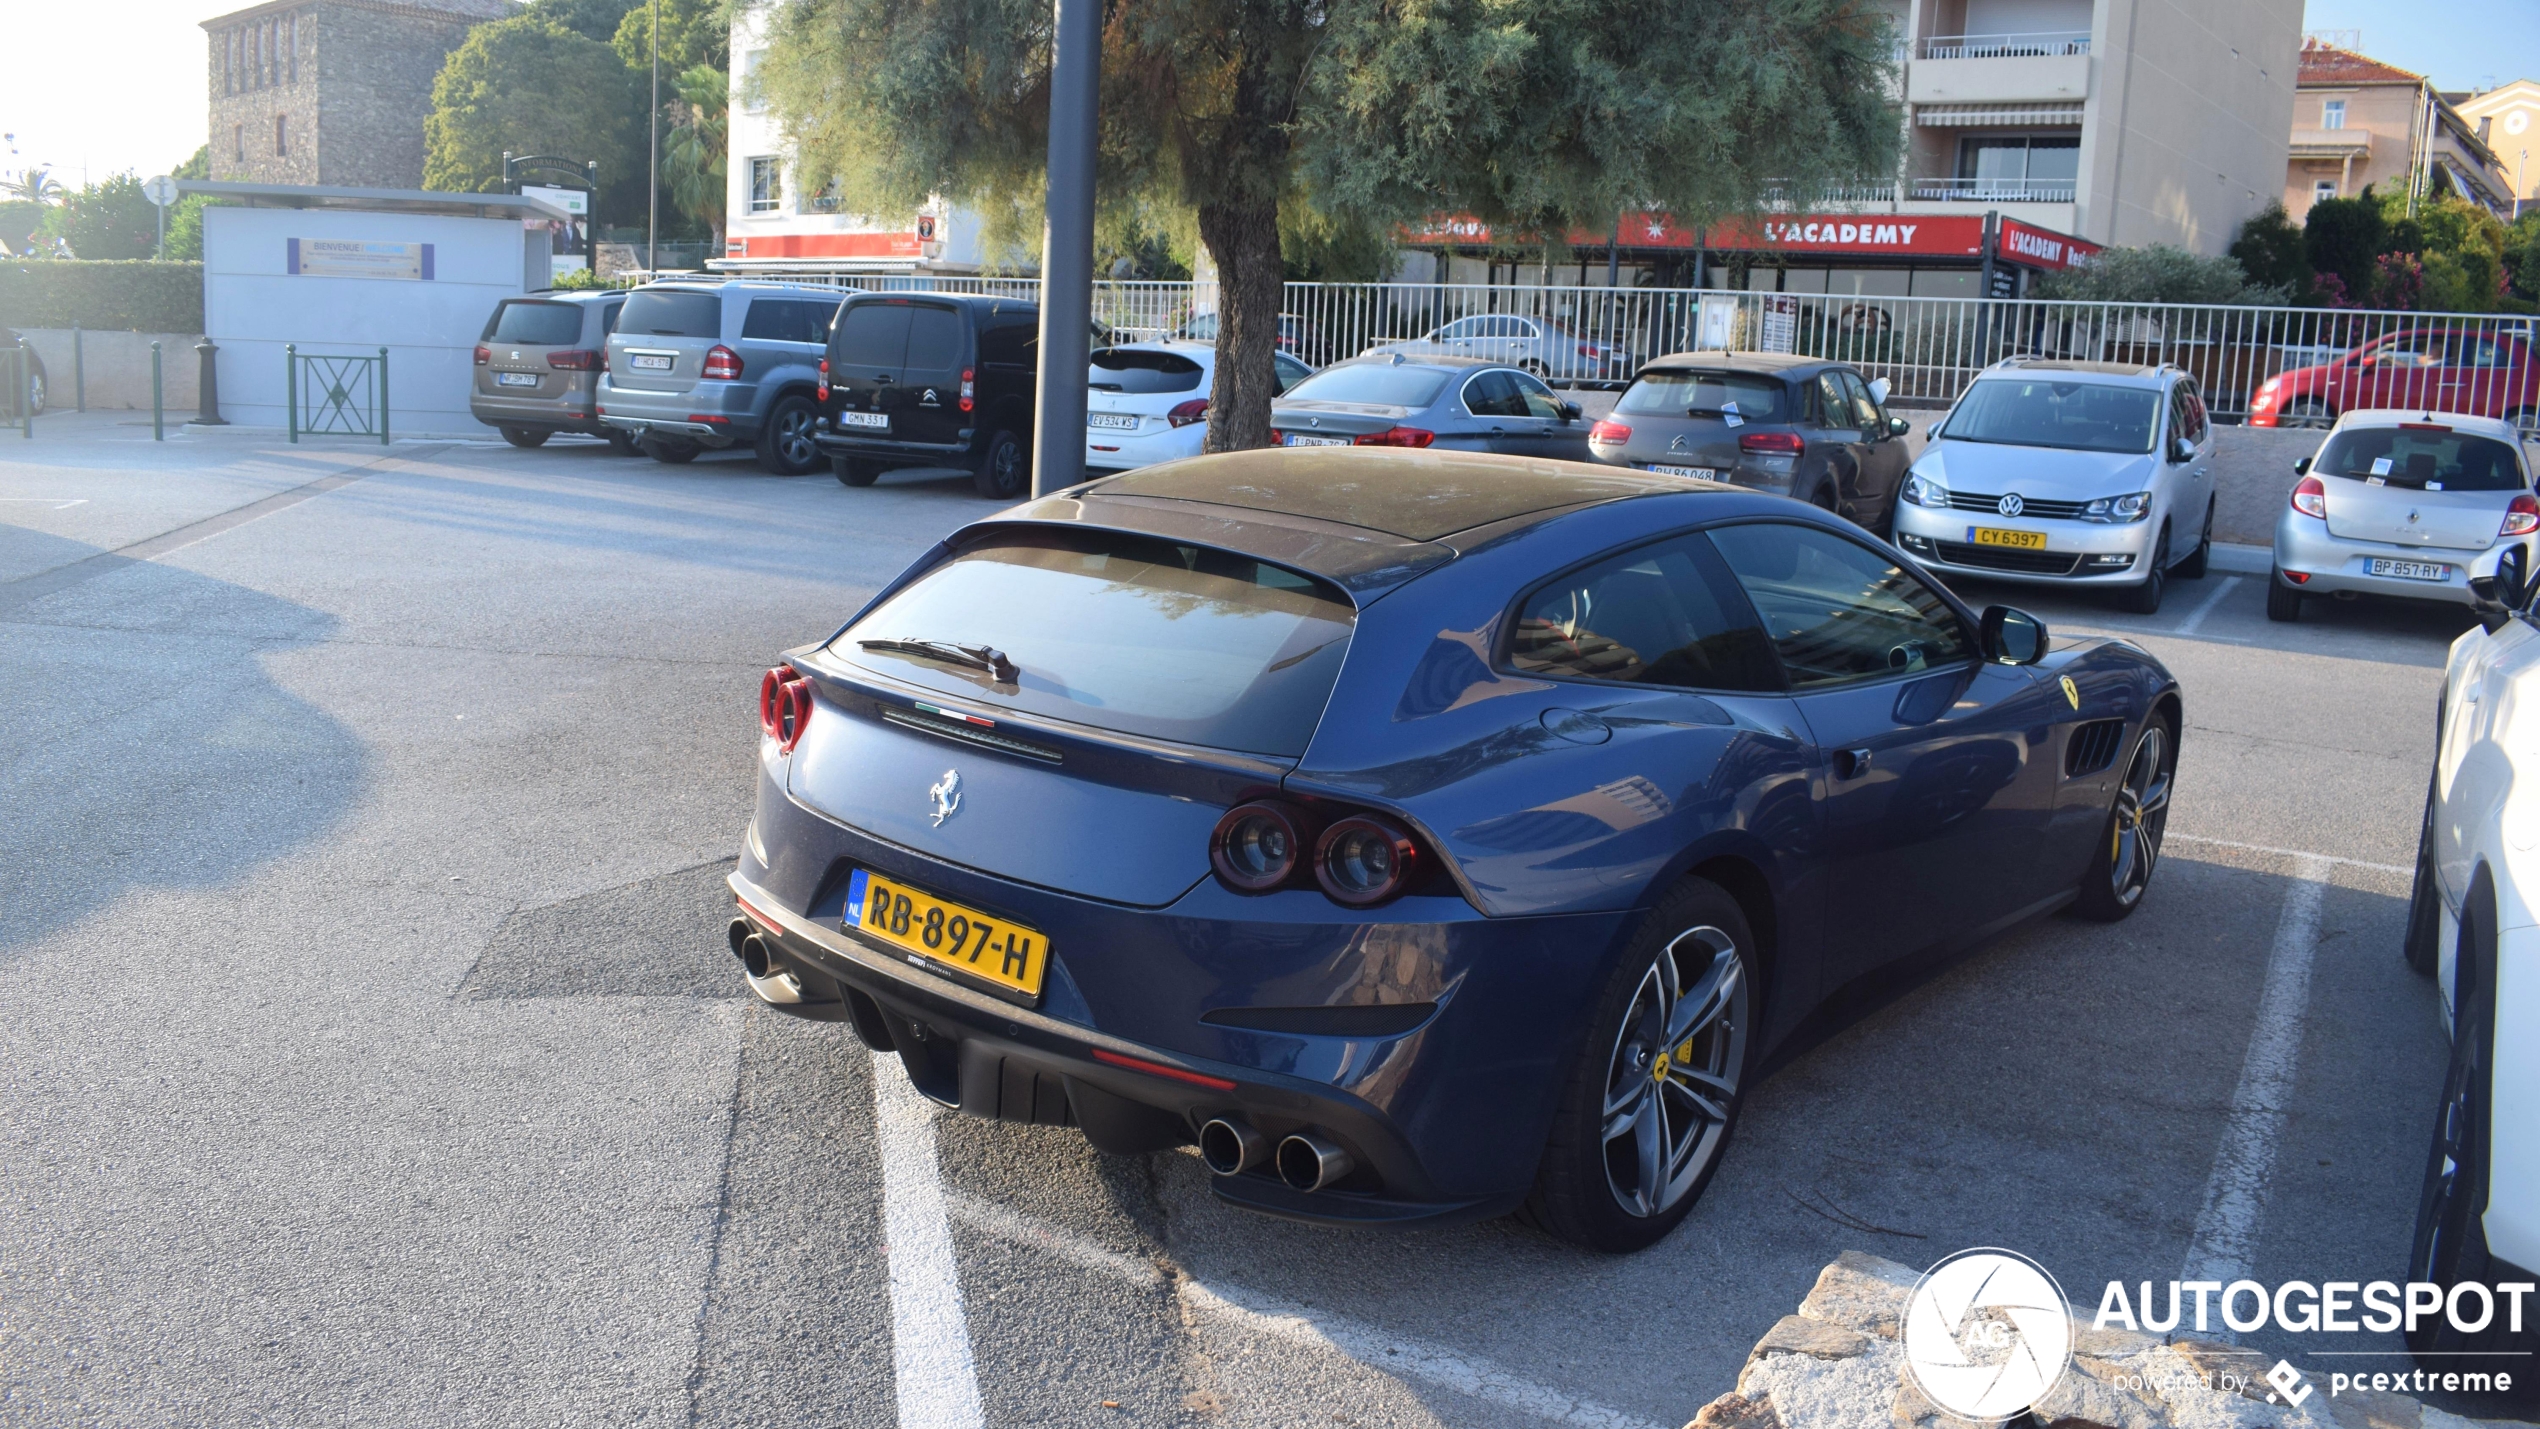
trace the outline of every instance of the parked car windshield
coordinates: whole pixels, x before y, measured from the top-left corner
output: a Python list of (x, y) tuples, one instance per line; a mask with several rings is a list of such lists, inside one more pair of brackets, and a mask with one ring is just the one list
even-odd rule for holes
[(2528, 483), (2515, 452), (2507, 444), (2489, 438), (2452, 431), (2438, 426), (2354, 428), (2337, 433), (2328, 441), (2311, 469), (2316, 473), (2431, 491), (2503, 491), (2524, 489)]
[(1429, 405), (1444, 387), (1449, 374), (1434, 368), (1399, 366), (1377, 361), (1341, 364), (1321, 370), (1281, 394), (1285, 400), (1312, 401), (1419, 408)]
[(720, 336), (722, 303), (718, 294), (688, 290), (640, 290), (628, 298), (619, 321), (619, 332), (627, 335), (712, 338)]
[(1090, 385), (1098, 390), (1135, 394), (1162, 394), (1194, 391), (1198, 388), (1205, 371), (1199, 363), (1181, 354), (1151, 349), (1127, 348), (1107, 348), (1091, 354)]
[(1732, 411), (1744, 421), (1762, 423), (1785, 422), (1786, 386), (1780, 377), (1760, 374), (1676, 370), (1644, 373), (1617, 403), (1616, 412), (1630, 414), (1724, 416)]
[(1937, 435), (1953, 440), (2078, 450), (2137, 453), (2152, 451), (2156, 412), (2162, 395), (2155, 389), (2076, 381), (2024, 378), (1991, 378), (1973, 383)]
[(571, 344), (579, 339), (583, 310), (576, 304), (537, 300), (511, 300), (499, 305), (480, 340), (550, 346)]
[[(1354, 607), (1342, 592), (1306, 575), (1216, 549), (1118, 533), (1024, 529), (995, 535), (934, 568), (856, 622), (829, 646), (835, 658), (892, 679), (1107, 730), (1224, 749), (1290, 757), (1302, 754), (1327, 702), (1354, 626)], [(994, 648), (1015, 666), (1015, 682), (1000, 684), (986, 671), (901, 650), (865, 649), (865, 641), (943, 641)]]

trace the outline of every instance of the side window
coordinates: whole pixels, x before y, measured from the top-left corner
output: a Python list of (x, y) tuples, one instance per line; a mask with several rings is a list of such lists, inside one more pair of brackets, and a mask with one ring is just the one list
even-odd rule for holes
[(2187, 421), (2187, 433), (2191, 440), (2201, 444), (2207, 436), (2207, 410), (2193, 379), (2182, 380), (2179, 388)]
[(825, 344), (837, 313), (842, 305), (843, 300), (835, 301), (816, 301), (805, 304), (804, 318), (806, 325), (804, 341)]
[(1508, 327), (1507, 336), (1530, 339), (1542, 337), (1541, 329), (1531, 320), (1512, 318), (1506, 320)]
[(1757, 610), (1794, 688), (1806, 689), (1938, 668), (1969, 659), (1972, 644), (1954, 612), (1929, 585), (1876, 551), (1828, 531), (1782, 523), (1757, 523), (1716, 528), (1709, 535)]
[(1274, 364), (1277, 374), (1278, 390), (1283, 392), (1311, 373), (1312, 369), (1299, 360), (1282, 353), (1274, 355)]
[(1852, 410), (1857, 414), (1856, 424), (1866, 431), (1876, 431), (1884, 426), (1884, 419), (1871, 395), (1857, 373), (1845, 371), (1840, 376)]
[(1524, 406), (1523, 415), (1556, 421), (1562, 418), (1560, 401), (1544, 383), (1529, 374), (1518, 372), (1506, 374)]
[(2169, 435), (2173, 438), (2183, 437), (2191, 441), (2195, 440), (2194, 425), (2187, 388), (2183, 383), (2171, 388), (2169, 405), (2170, 417)]
[(1815, 383), (1817, 404), (1822, 415), (1823, 425), (1829, 428), (1843, 428), (1860, 425), (1853, 416), (1850, 401), (1837, 372), (1829, 370), (1820, 374)]
[(983, 365), (1005, 367), (1037, 367), (1037, 324), (1007, 320), (988, 327), (980, 336), (980, 359)]
[(1468, 411), (1477, 416), (1520, 417), (1527, 415), (1524, 402), (1505, 371), (1485, 370), (1468, 379), (1462, 390), (1462, 399)]
[(603, 304), (601, 334), (603, 340), (615, 332), (623, 306), (623, 302)]
[(1434, 336), (1439, 340), (1459, 340), (1472, 338), (1481, 334), (1483, 319), (1467, 318), (1448, 324), (1437, 330)]
[(766, 298), (753, 298), (749, 303), (740, 335), (744, 340), (763, 341), (792, 340), (795, 327), (792, 303)]
[(1524, 672), (1635, 684), (1749, 692), (1776, 691), (1782, 686), (1764, 634), (1699, 535), (1655, 542), (1558, 578), (1528, 596), (1520, 610), (1507, 658), (1511, 667)]

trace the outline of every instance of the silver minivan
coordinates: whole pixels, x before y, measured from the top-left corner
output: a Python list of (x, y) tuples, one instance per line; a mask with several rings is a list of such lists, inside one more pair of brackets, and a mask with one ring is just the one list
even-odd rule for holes
[(597, 415), (597, 391), (606, 340), (615, 326), (627, 294), (619, 291), (544, 294), (502, 300), (488, 318), (475, 349), (470, 412), (517, 447), (538, 447), (558, 432), (606, 437), (621, 454), (635, 453), (632, 435), (605, 427)]
[(829, 328), (845, 294), (836, 290), (739, 281), (683, 280), (647, 285), (630, 293), (608, 345), (598, 393), (602, 422), (628, 435), (659, 461), (682, 464), (704, 451), (748, 445), (766, 471), (801, 476), (825, 462), (815, 438)]

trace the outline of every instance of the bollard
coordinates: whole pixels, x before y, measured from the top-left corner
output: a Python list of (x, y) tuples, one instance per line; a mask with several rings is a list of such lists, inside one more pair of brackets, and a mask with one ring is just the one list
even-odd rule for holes
[(162, 368), (162, 347), (159, 341), (154, 340), (151, 345), (153, 361), (153, 441), (164, 441), (164, 418)]
[(73, 329), (74, 343), (75, 398), (77, 412), (85, 414), (84, 365), (84, 333), (76, 322)]
[(379, 349), (378, 390), (380, 439), (384, 448), (390, 443), (389, 431), (390, 423), (388, 384), (388, 349), (384, 345)]
[(296, 344), (286, 344), (286, 400), (289, 441), (294, 445), (298, 441), (297, 412)]
[(14, 377), (16, 405), (19, 413), (23, 439), (32, 439), (32, 419), (34, 408), (33, 377), (30, 361), (30, 348), (22, 337), (15, 351)]
[(197, 414), (190, 424), (212, 426), (229, 424), (220, 415), (217, 387), (216, 346), (207, 336), (194, 346), (198, 359), (198, 395)]

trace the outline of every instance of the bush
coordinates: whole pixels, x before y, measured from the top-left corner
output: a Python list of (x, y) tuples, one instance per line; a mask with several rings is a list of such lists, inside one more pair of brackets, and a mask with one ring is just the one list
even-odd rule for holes
[(0, 260), (0, 326), (19, 328), (70, 328), (197, 334), (203, 331), (203, 266), (199, 263), (138, 261), (57, 260)]
[(2313, 275), (2305, 254), (2303, 229), (2292, 223), (2281, 201), (2270, 201), (2263, 210), (2245, 222), (2226, 253), (2241, 265), (2251, 284), (2278, 289), (2296, 296), (2308, 293)]
[(2326, 305), (2361, 307), (2370, 304), (2376, 296), (2372, 288), (2379, 256), (2390, 251), (2388, 226), (2371, 185), (2357, 198), (2324, 200), (2314, 204), (2306, 218), (2304, 231), (2305, 257), (2313, 272), (2323, 278), (2333, 275), (2338, 279), (2338, 298)]
[(2052, 300), (2152, 303), (2280, 305), (2290, 299), (2285, 290), (2251, 284), (2240, 263), (2229, 257), (2204, 257), (2170, 245), (2155, 245), (2105, 248), (2088, 267), (2043, 276), (2034, 286), (2033, 295)]
[(48, 219), (49, 230), (67, 240), (76, 257), (87, 260), (135, 260), (151, 258), (157, 243), (158, 212), (143, 194), (140, 179), (127, 170), (68, 195)]

